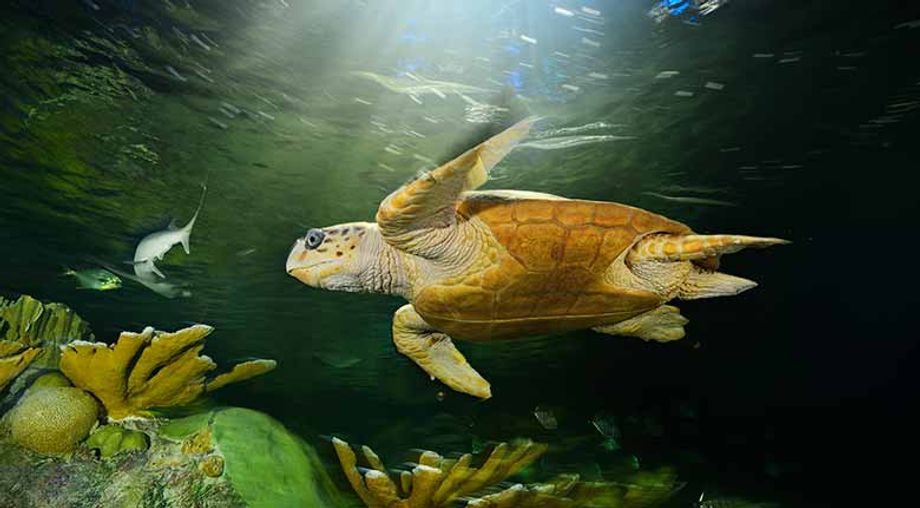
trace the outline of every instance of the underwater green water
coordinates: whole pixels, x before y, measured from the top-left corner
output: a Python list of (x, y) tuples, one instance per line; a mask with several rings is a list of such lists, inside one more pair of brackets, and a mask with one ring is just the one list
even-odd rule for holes
[[(916, 297), (898, 266), (897, 242), (914, 227), (920, 71), (918, 8), (890, 2), (735, 0), (706, 15), (666, 14), (660, 23), (648, 16), (651, 1), (213, 1), (9, 2), (0, 10), (0, 293), (63, 302), (85, 317), (100, 341), (149, 325), (169, 331), (197, 321), (215, 326), (207, 353), (221, 363), (253, 356), (278, 360), (275, 372), (215, 393), (218, 402), (266, 411), (317, 447), (338, 475), (327, 434), (370, 445), (392, 463), (413, 447), (463, 453), (492, 440), (529, 437), (552, 446), (537, 468), (541, 475), (567, 471), (609, 480), (634, 467), (673, 466), (685, 486), (670, 505), (690, 507), (702, 492), (798, 506), (836, 506), (893, 492), (905, 480), (888, 459), (910, 436), (916, 393), (916, 337), (901, 325)], [(391, 314), (405, 302), (392, 296), (327, 292), (308, 288), (284, 273), (290, 245), (310, 228), (373, 218), (380, 200), (422, 169), (430, 169), (529, 113), (544, 117), (533, 145), (515, 148), (485, 188), (523, 189), (638, 206), (686, 223), (699, 232), (786, 237), (793, 245), (726, 256), (722, 270), (761, 284), (738, 297), (677, 303), (690, 321), (685, 340), (663, 345), (584, 332), (490, 344), (458, 343), (472, 365), (492, 383), (493, 399), (481, 402), (434, 382), (395, 349), (390, 338)], [(191, 236), (191, 255), (176, 246), (158, 265), (170, 283), (186, 285), (190, 297), (167, 298), (131, 280), (111, 292), (81, 289), (61, 272), (110, 265), (129, 273), (136, 243), (147, 234), (192, 217), (204, 182), (209, 190)], [(621, 449), (609, 450), (590, 420), (599, 413), (617, 424)], [(536, 407), (551, 410), (559, 426), (547, 430), (533, 414)]]

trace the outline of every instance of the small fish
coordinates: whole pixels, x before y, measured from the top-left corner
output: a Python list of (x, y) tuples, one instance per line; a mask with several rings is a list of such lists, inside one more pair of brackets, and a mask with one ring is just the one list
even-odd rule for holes
[(917, 20), (915, 20), (898, 24), (898, 25), (893, 26), (895, 30), (905, 28), (911, 29), (920, 27), (920, 19)]
[(560, 7), (555, 7), (554, 10), (555, 13), (566, 17), (570, 17), (575, 16), (573, 12), (567, 9)]
[(671, 196), (653, 192), (644, 192), (643, 194), (659, 198), (664, 200), (688, 204), (710, 205), (715, 206), (726, 206), (733, 207), (738, 205), (731, 202), (719, 200), (689, 196)]
[(572, 28), (577, 31), (585, 33), (588, 33), (600, 36), (604, 36), (604, 32), (598, 30), (587, 28), (577, 26), (573, 26)]
[(552, 411), (538, 405), (534, 410), (533, 414), (544, 429), (553, 430), (558, 428), (558, 423)]
[(240, 114), (242, 111), (238, 108), (232, 104), (224, 101), (222, 103), (221, 101), (221, 106), (236, 115)]
[(314, 353), (314, 356), (321, 362), (326, 365), (339, 369), (343, 369), (351, 367), (363, 361), (362, 359), (335, 352), (330, 352), (328, 353)]
[(206, 51), (210, 51), (211, 48), (206, 44), (199, 38), (194, 34), (192, 34), (188, 37), (200, 47)]
[(615, 451), (622, 448), (618, 442), (621, 436), (620, 431), (616, 424), (614, 417), (601, 413), (597, 413), (590, 421), (594, 428), (606, 439), (602, 442), (601, 446), (609, 451)]
[(187, 254), (191, 254), (189, 240), (192, 229), (202, 208), (207, 188), (202, 184), (202, 192), (199, 204), (193, 216), (185, 226), (177, 229), (172, 225), (167, 229), (153, 233), (143, 238), (138, 244), (134, 256), (133, 262), (135, 274), (140, 278), (149, 280), (151, 274), (155, 274), (162, 278), (166, 276), (155, 266), (155, 261), (161, 260), (174, 245), (181, 244)]
[(89, 289), (101, 291), (112, 290), (120, 288), (122, 284), (121, 278), (105, 269), (91, 269), (75, 271), (66, 267), (63, 275), (72, 276), (77, 280), (79, 289)]
[(176, 69), (169, 65), (166, 65), (165, 68), (173, 77), (179, 81), (185, 82), (187, 79), (176, 71)]

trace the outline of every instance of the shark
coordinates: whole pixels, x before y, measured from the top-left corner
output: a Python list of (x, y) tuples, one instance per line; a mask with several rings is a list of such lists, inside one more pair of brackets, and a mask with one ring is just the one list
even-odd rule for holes
[(154, 279), (153, 274), (162, 278), (167, 277), (156, 267), (155, 262), (161, 260), (170, 249), (177, 244), (181, 244), (186, 254), (190, 254), (190, 235), (203, 205), (207, 189), (206, 185), (202, 185), (202, 192), (198, 206), (192, 218), (182, 227), (177, 229), (173, 222), (166, 229), (149, 234), (140, 241), (136, 248), (133, 260), (134, 273), (138, 278), (150, 281)]

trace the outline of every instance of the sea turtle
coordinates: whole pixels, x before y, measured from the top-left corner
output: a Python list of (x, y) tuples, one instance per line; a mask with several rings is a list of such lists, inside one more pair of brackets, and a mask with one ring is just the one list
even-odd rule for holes
[(491, 387), (455, 347), (451, 339), (486, 341), (591, 328), (601, 333), (630, 336), (662, 342), (682, 339), (687, 321), (669, 301), (674, 298), (693, 299), (737, 294), (755, 286), (755, 282), (716, 272), (719, 256), (749, 247), (764, 247), (787, 242), (782, 239), (732, 235), (696, 235), (688, 226), (653, 213), (618, 203), (569, 199), (547, 194), (513, 190), (473, 191), (488, 180), (489, 171), (528, 133), (535, 119), (525, 119), (447, 163), (416, 178), (382, 200), (374, 222), (353, 222), (309, 230), (304, 237), (297, 239), (286, 262), (286, 272), (309, 286), (332, 290), (385, 293), (400, 296), (411, 302), (395, 311), (391, 334), (398, 350), (452, 389), (482, 398), (491, 397)]

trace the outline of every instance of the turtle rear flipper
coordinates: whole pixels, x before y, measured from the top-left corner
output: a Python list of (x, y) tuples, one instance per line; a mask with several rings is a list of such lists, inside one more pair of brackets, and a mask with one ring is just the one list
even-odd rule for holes
[(680, 312), (678, 308), (670, 305), (663, 305), (657, 308), (634, 317), (611, 325), (606, 325), (592, 328), (594, 331), (605, 334), (637, 337), (647, 341), (667, 342), (682, 339), (685, 335), (684, 326), (688, 321)]
[(625, 260), (630, 272), (645, 284), (651, 285), (653, 290), (669, 299), (676, 297), (683, 299), (698, 299), (725, 296), (733, 296), (757, 286), (754, 281), (717, 272), (720, 256), (737, 252), (746, 248), (761, 248), (790, 243), (784, 239), (734, 235), (696, 235), (654, 234), (644, 238), (629, 250)]
[(679, 288), (678, 297), (684, 300), (709, 298), (723, 296), (733, 296), (757, 286), (756, 282), (743, 278), (718, 272), (712, 272), (694, 266)]

